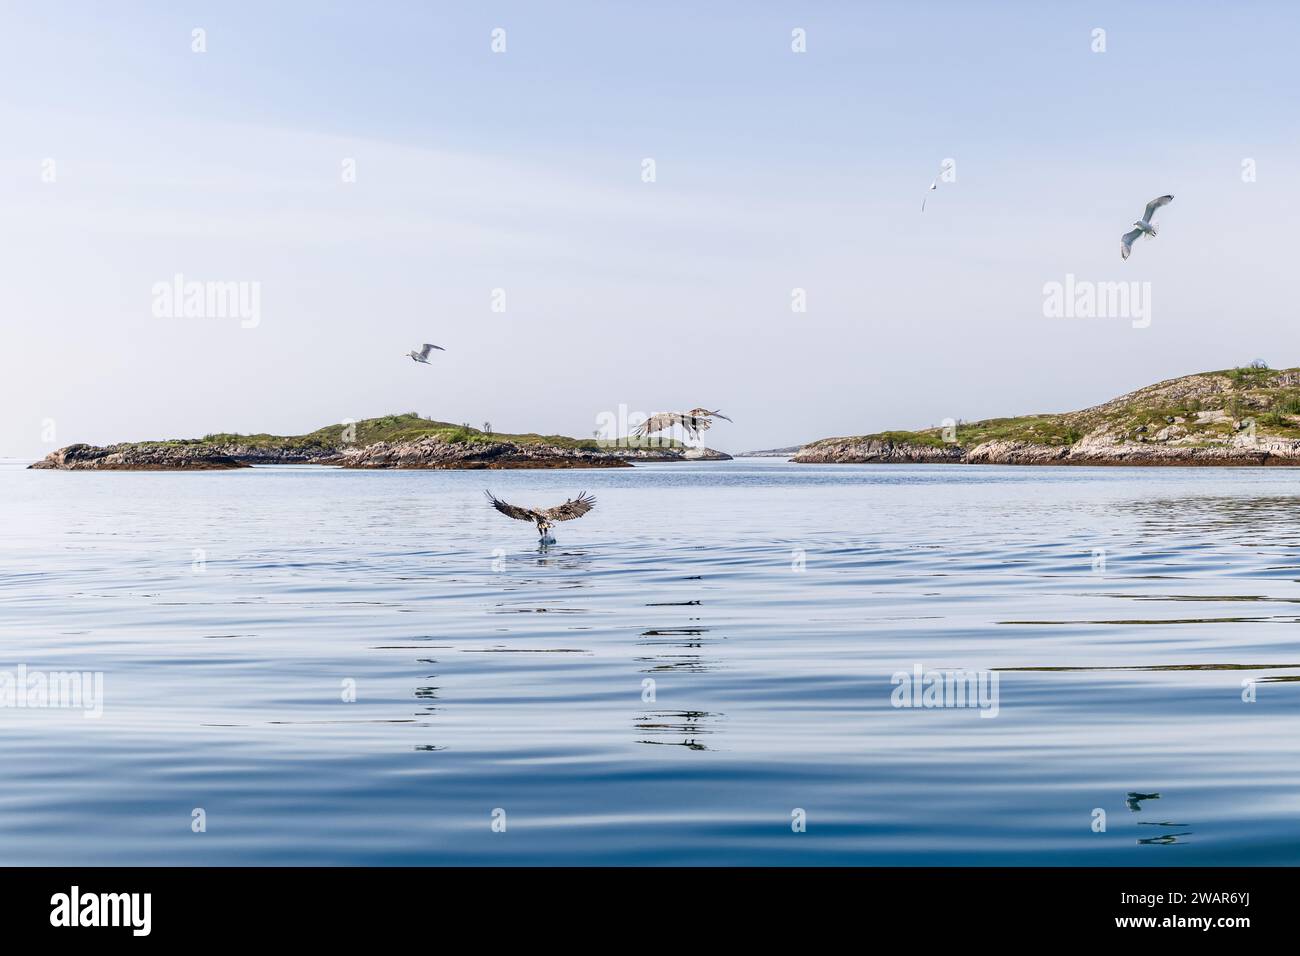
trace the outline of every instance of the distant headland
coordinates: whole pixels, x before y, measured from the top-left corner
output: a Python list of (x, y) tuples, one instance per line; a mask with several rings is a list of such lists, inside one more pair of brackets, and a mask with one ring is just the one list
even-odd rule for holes
[(1273, 370), (1261, 362), (1245, 367), (1190, 375), (1154, 384), (1082, 411), (960, 422), (914, 431), (892, 431), (815, 441), (800, 448), (791, 460), (802, 463), (929, 463), (1107, 465), (1300, 465), (1300, 368)]
[(259, 464), (321, 464), (360, 469), (476, 469), (628, 467), (633, 461), (658, 462), (729, 459), (728, 455), (705, 448), (692, 448), (672, 439), (625, 438), (612, 443), (554, 435), (508, 434), (427, 419), (413, 412), (328, 426), (300, 436), (213, 434), (197, 439), (133, 442), (102, 446), (76, 444), (61, 448), (29, 467), (62, 470), (186, 471), (236, 469)]

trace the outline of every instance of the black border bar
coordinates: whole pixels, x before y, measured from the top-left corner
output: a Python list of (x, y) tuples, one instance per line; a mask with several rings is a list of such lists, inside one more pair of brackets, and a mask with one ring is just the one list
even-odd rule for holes
[[(574, 939), (613, 919), (628, 920), (629, 940), (658, 938), (665, 946), (683, 923), (725, 930), (728, 937), (762, 937), (778, 923), (793, 933), (835, 930), (872, 938), (894, 929), (954, 943), (994, 939), (1007, 932), (1052, 932), (1056, 939), (1132, 936), (1146, 941), (1197, 935), (1228, 944), (1254, 933), (1287, 929), (1297, 872), (1289, 868), (406, 868), (40, 868), (0, 870), (0, 914), (7, 938), (152, 939), (170, 942), (374, 942), (398, 933), (453, 945), (447, 930), (482, 932), (484, 942), (568, 920)], [(138, 938), (130, 926), (53, 926), (50, 917), (74, 885), (87, 918), (94, 919), (99, 894), (149, 894), (149, 934)], [(143, 897), (136, 897), (134, 912), (140, 923)], [(119, 896), (108, 908), (126, 905)]]

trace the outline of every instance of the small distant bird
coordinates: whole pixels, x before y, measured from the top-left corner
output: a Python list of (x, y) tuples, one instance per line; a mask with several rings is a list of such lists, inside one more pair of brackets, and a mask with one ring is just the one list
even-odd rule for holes
[(1173, 200), (1174, 195), (1165, 195), (1152, 200), (1146, 205), (1142, 218), (1133, 223), (1135, 228), (1121, 237), (1121, 258), (1126, 261), (1132, 250), (1132, 244), (1136, 239), (1145, 234), (1149, 238), (1154, 238), (1157, 234), (1158, 230), (1151, 220), (1156, 211)]
[(703, 408), (695, 408), (686, 413), (670, 412), (659, 412), (651, 415), (633, 430), (633, 434), (640, 436), (647, 436), (675, 425), (682, 425), (690, 436), (698, 439), (701, 432), (710, 428), (714, 417), (729, 421), (733, 421), (718, 410), (711, 411)]
[(489, 491), (484, 491), (490, 502), (499, 512), (515, 519), (536, 522), (540, 543), (547, 544), (554, 543), (554, 538), (550, 536), (549, 531), (554, 522), (565, 521), (579, 518), (594, 508), (597, 499), (584, 492), (560, 505), (548, 509), (540, 510), (515, 506), (498, 499)]
[[(933, 180), (929, 188), (930, 192), (937, 190), (937, 185), (940, 178), (951, 169), (953, 164), (950, 162), (941, 166), (940, 176)], [(921, 211), (924, 212), (928, 196), (925, 196), (923, 200)]]
[(429, 364), (428, 357), (431, 351), (435, 349), (440, 350), (445, 350), (441, 346), (425, 343), (420, 351), (413, 350), (406, 354), (414, 361), (422, 363)]

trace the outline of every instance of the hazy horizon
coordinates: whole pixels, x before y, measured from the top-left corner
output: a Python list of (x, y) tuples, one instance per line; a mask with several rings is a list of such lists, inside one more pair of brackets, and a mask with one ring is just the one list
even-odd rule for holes
[[(300, 3), (103, 11), (88, 3), (12, 4), (0, 43), (0, 118), (11, 135), (0, 159), (0, 249), (8, 266), (0, 387), (0, 456), (37, 459), (60, 445), (237, 432), (305, 433), (329, 423), (406, 411), (506, 431), (590, 435), (601, 413), (720, 408), (736, 422), (717, 422), (705, 443), (732, 452), (788, 446), (830, 436), (1086, 407), (1160, 380), (1264, 359), (1277, 368), (1300, 364), (1285, 310), (1292, 268), (1285, 231), (1296, 203), (1297, 132), (1279, 112), (1300, 90), (1289, 47), (1300, 12), (1282, 4), (1091, 4), (1088, 9), (909, 4), (612, 8), (592, 3), (429, 10), (416, 3), (324, 10)], [(1151, 321), (1045, 317), (1044, 285), (1067, 280), (1150, 283)], [(151, 290), (180, 274), (188, 280), (258, 284), (260, 319), (158, 317)], [(1177, 197), (1160, 215), (1161, 234), (1121, 263), (1118, 237), (1159, 193)], [(447, 347), (424, 367), (403, 356), (426, 340)], [(926, 190), (947, 157), (956, 160), (956, 181)], [(791, 311), (792, 290), (805, 289), (807, 312)], [(792, 52), (792, 30), (806, 30), (806, 53)], [(194, 28), (205, 29), (206, 52), (192, 52)], [(496, 28), (505, 29), (506, 52), (491, 51)], [(1093, 52), (1095, 28), (1105, 29), (1106, 52)], [(655, 182), (642, 181), (644, 159), (655, 160)], [(492, 311), (495, 289), (505, 289), (505, 312)]]

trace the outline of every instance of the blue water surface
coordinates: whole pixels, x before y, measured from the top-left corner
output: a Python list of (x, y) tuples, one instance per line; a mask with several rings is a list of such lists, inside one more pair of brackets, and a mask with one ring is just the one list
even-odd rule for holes
[[(102, 717), (71, 708), (0, 706), (0, 864), (1300, 864), (1300, 656), (1300, 473), (1294, 470), (935, 466), (816, 466), (742, 460), (593, 471), (376, 472), (293, 465), (196, 474), (34, 472), (13, 461), (0, 467), (0, 670), (102, 672)], [(893, 674), (920, 666), (998, 673), (997, 716), (972, 708), (895, 708)], [(548, 506), (586, 489), (600, 501), (590, 515), (555, 527), (556, 544), (541, 550), (533, 527), (495, 513), (482, 497), (485, 486), (512, 503)]]

